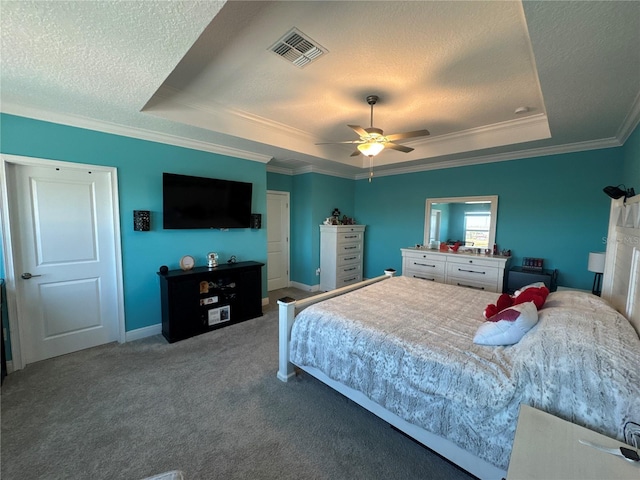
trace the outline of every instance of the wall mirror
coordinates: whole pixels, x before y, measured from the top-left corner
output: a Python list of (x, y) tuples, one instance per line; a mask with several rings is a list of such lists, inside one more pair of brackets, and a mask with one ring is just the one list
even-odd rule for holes
[(424, 232), (424, 246), (428, 247), (437, 245), (441, 242), (454, 243), (459, 240), (465, 247), (487, 249), (492, 249), (495, 242), (495, 233), (496, 229), (498, 196), (481, 196), (434, 198), (426, 200)]

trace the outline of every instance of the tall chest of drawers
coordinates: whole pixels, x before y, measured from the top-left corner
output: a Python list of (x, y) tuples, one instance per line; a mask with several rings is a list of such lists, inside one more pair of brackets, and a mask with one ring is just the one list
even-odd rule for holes
[(363, 265), (364, 225), (320, 225), (320, 290), (328, 291), (362, 281)]
[(435, 250), (431, 250), (412, 248), (401, 249), (403, 260), (403, 276), (409, 276), (425, 280), (433, 281), (493, 292), (502, 293), (504, 286), (504, 272), (510, 257), (484, 255), (467, 253), (442, 252)]

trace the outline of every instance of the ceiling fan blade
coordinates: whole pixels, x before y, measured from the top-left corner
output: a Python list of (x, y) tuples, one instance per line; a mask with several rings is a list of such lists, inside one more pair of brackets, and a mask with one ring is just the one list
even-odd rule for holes
[(353, 157), (355, 157), (361, 154), (361, 152), (360, 151), (356, 149), (350, 156)]
[(357, 144), (364, 143), (360, 140), (349, 140), (351, 141), (332, 142), (325, 142), (315, 143), (315, 145), (319, 145), (336, 144)]
[(349, 127), (355, 131), (360, 137), (367, 136), (368, 136), (368, 132), (363, 128), (361, 126), (353, 125), (348, 125), (348, 127)]
[(389, 148), (392, 149), (406, 153), (408, 153), (414, 150), (415, 149), (405, 146), (390, 142), (385, 142), (387, 143), (384, 143), (385, 148)]
[(430, 131), (426, 130), (421, 130), (401, 133), (393, 134), (386, 136), (387, 140), (392, 142), (396, 140), (411, 138), (430, 135)]

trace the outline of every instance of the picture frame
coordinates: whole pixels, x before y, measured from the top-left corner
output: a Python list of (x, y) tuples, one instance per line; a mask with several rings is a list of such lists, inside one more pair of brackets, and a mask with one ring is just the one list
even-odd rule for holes
[(231, 320), (230, 313), (230, 305), (226, 305), (208, 310), (208, 314), (207, 318), (208, 322), (208, 326), (213, 326), (218, 324), (227, 322)]

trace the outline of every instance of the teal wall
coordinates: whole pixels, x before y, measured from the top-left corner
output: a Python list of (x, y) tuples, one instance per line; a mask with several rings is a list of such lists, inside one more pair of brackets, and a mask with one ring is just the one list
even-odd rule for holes
[(478, 195), (499, 195), (496, 240), (499, 249), (511, 249), (513, 257), (511, 265), (520, 265), (523, 256), (544, 257), (546, 267), (559, 269), (559, 285), (590, 290), (593, 278), (587, 270), (587, 260), (589, 251), (605, 251), (603, 240), (607, 233), (610, 199), (601, 191), (604, 186), (622, 182), (623, 154), (622, 149), (616, 148), (535, 158), (385, 177), (374, 177), (372, 184), (365, 180), (358, 181), (356, 187), (356, 212), (359, 219), (368, 226), (365, 241), (365, 277), (373, 277), (389, 266), (401, 270), (401, 248), (423, 242), (423, 231), (426, 199), (430, 197), (444, 197)]
[(354, 218), (354, 190), (355, 184), (353, 180), (319, 174), (305, 174), (293, 176), (271, 173), (267, 173), (267, 188), (271, 190), (290, 191), (291, 206), (290, 213), (291, 240), (290, 245), (290, 281), (312, 286), (319, 284), (319, 278), (315, 273), (320, 264), (319, 243), (319, 226), (326, 217), (330, 216), (334, 208), (338, 208), (343, 215)]
[(283, 191), (291, 193), (293, 192), (293, 176), (291, 175), (282, 174), (267, 172), (267, 190)]
[[(375, 276), (385, 268), (392, 267), (401, 270), (400, 248), (423, 243), (425, 204), (427, 198), (479, 195), (499, 195), (496, 240), (499, 249), (511, 249), (513, 257), (510, 265), (520, 265), (524, 256), (543, 257), (547, 267), (559, 269), (559, 284), (568, 287), (590, 290), (593, 278), (586, 268), (589, 251), (604, 251), (607, 231), (610, 200), (601, 190), (606, 185), (623, 183), (640, 187), (640, 129), (636, 128), (624, 147), (558, 155), (376, 178), (370, 183), (366, 180), (351, 181), (314, 174), (291, 176), (268, 173), (268, 189), (291, 191), (292, 204), (291, 281), (316, 286), (319, 280), (312, 275), (319, 262), (319, 235), (317, 226), (334, 204), (349, 216), (355, 216), (358, 223), (367, 225), (365, 240), (365, 277)], [(333, 201), (340, 192), (347, 192), (344, 200)], [(344, 210), (351, 200), (355, 203), (351, 211)]]
[[(179, 268), (179, 259), (186, 254), (194, 256), (197, 265), (206, 265), (206, 252), (217, 251), (225, 262), (232, 254), (240, 261), (251, 260), (267, 263), (266, 229), (196, 230), (162, 230), (162, 172), (168, 172), (249, 182), (253, 184), (252, 212), (266, 214), (266, 164), (194, 150), (7, 115), (1, 115), (0, 148), (2, 153), (72, 162), (116, 167), (118, 174), (126, 331), (161, 323), (159, 283), (156, 273), (161, 265), (166, 265), (171, 269)], [(151, 210), (151, 232), (133, 232), (132, 213), (134, 209)], [(266, 265), (263, 269), (262, 298), (267, 297)], [(0, 261), (0, 265), (4, 271), (4, 263)]]
[(356, 182), (356, 213), (368, 224), (375, 220), (366, 238), (365, 253), (365, 276), (372, 277), (387, 267), (401, 268), (400, 247), (422, 242), (426, 198), (474, 195), (498, 195), (498, 216), (496, 240), (499, 249), (511, 249), (513, 256), (511, 265), (520, 265), (523, 256), (545, 258), (545, 267), (559, 269), (559, 285), (589, 290), (593, 279), (587, 268), (587, 258), (590, 251), (604, 251), (603, 239), (607, 233), (610, 200), (602, 191), (603, 186), (619, 183), (622, 177), (623, 149), (616, 148), (487, 164), (387, 177), (379, 177), (370, 184), (365, 180)]
[[(1, 115), (0, 149), (3, 153), (115, 167), (118, 168), (127, 331), (160, 323), (159, 287), (156, 272), (161, 264), (177, 269), (179, 258), (185, 254), (195, 255), (198, 264), (204, 264), (207, 251), (218, 251), (223, 260), (234, 254), (241, 260), (266, 261), (266, 228), (259, 230), (242, 229), (225, 232), (211, 230), (165, 231), (161, 228), (161, 175), (162, 171), (253, 182), (253, 211), (266, 217), (266, 190), (288, 191), (291, 195), (291, 281), (315, 286), (320, 282), (314, 271), (319, 267), (319, 225), (335, 208), (367, 227), (365, 238), (365, 277), (377, 276), (385, 267), (401, 268), (400, 248), (423, 242), (425, 204), (426, 198), (477, 195), (499, 195), (497, 238), (499, 249), (512, 249), (514, 266), (525, 256), (544, 257), (548, 267), (559, 269), (559, 283), (564, 286), (591, 289), (592, 276), (586, 269), (588, 251), (604, 251), (610, 201), (602, 191), (603, 186), (623, 183), (640, 191), (640, 128), (635, 130), (623, 147), (376, 178), (371, 183), (312, 173), (292, 176), (267, 172), (264, 164), (178, 147), (59, 125), (8, 115)], [(133, 232), (131, 216), (134, 209), (152, 210), (152, 232)], [(263, 296), (266, 297), (266, 272), (263, 268)], [(4, 277), (4, 264), (0, 258), (0, 275)]]

